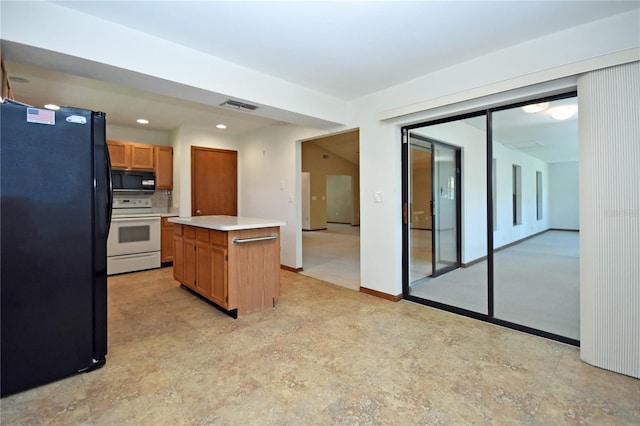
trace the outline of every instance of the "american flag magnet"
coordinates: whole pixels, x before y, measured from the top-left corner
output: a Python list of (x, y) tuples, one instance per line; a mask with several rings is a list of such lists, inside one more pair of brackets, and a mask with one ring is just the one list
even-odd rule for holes
[(51, 125), (55, 125), (55, 111), (46, 109), (31, 108), (27, 108), (27, 122), (43, 124)]

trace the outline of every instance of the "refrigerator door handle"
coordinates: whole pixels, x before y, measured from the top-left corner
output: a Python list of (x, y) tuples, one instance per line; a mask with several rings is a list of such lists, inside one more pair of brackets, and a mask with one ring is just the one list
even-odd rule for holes
[(105, 153), (106, 173), (108, 192), (108, 198), (106, 206), (107, 210), (107, 215), (108, 219), (107, 224), (106, 235), (109, 235), (110, 228), (112, 220), (113, 194), (112, 169), (109, 152), (108, 145), (105, 144)]

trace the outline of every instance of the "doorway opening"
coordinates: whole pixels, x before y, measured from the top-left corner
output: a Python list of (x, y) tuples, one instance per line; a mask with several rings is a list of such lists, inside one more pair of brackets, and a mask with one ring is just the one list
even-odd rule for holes
[(302, 142), (301, 198), (302, 202), (302, 247), (303, 267), (301, 273), (334, 284), (358, 291), (360, 286), (359, 169), (359, 130), (352, 130)]

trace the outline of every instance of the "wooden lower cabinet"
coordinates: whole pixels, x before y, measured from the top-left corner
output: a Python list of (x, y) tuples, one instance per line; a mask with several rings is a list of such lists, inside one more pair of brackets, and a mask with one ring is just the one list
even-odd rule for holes
[(182, 276), (183, 278), (182, 283), (193, 290), (195, 290), (195, 281), (196, 271), (195, 267), (196, 263), (195, 250), (195, 228), (187, 227), (184, 228), (183, 243), (183, 257), (184, 265), (182, 269)]
[[(280, 258), (279, 227), (252, 229), (236, 231), (221, 231), (178, 224), (174, 224), (174, 278), (180, 283), (233, 314), (242, 316), (274, 306), (275, 298), (280, 294), (280, 282), (279, 278)], [(234, 239), (243, 240), (266, 237), (275, 234), (277, 238), (269, 240), (235, 243)]]
[(228, 283), (227, 272), (227, 251), (226, 247), (211, 245), (209, 253), (211, 266), (210, 297), (211, 300), (218, 305), (224, 307), (228, 306), (227, 281)]
[(174, 230), (173, 227), (173, 223), (169, 222), (167, 217), (161, 217), (161, 263), (173, 262), (174, 258), (174, 246), (173, 235)]
[(212, 274), (211, 267), (211, 261), (209, 241), (209, 231), (206, 229), (196, 228), (195, 255), (195, 274), (194, 290), (206, 297), (210, 299)]
[(173, 269), (173, 273), (174, 279), (182, 283), (184, 279), (184, 242), (182, 230), (182, 225), (173, 224), (173, 250), (174, 254)]

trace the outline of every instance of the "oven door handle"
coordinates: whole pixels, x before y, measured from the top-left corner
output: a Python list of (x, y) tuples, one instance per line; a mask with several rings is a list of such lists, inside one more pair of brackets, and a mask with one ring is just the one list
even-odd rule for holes
[(146, 222), (153, 221), (160, 221), (160, 217), (152, 217), (154, 216), (146, 217), (119, 217), (115, 214), (112, 219), (113, 222), (117, 222), (138, 221), (148, 221)]

